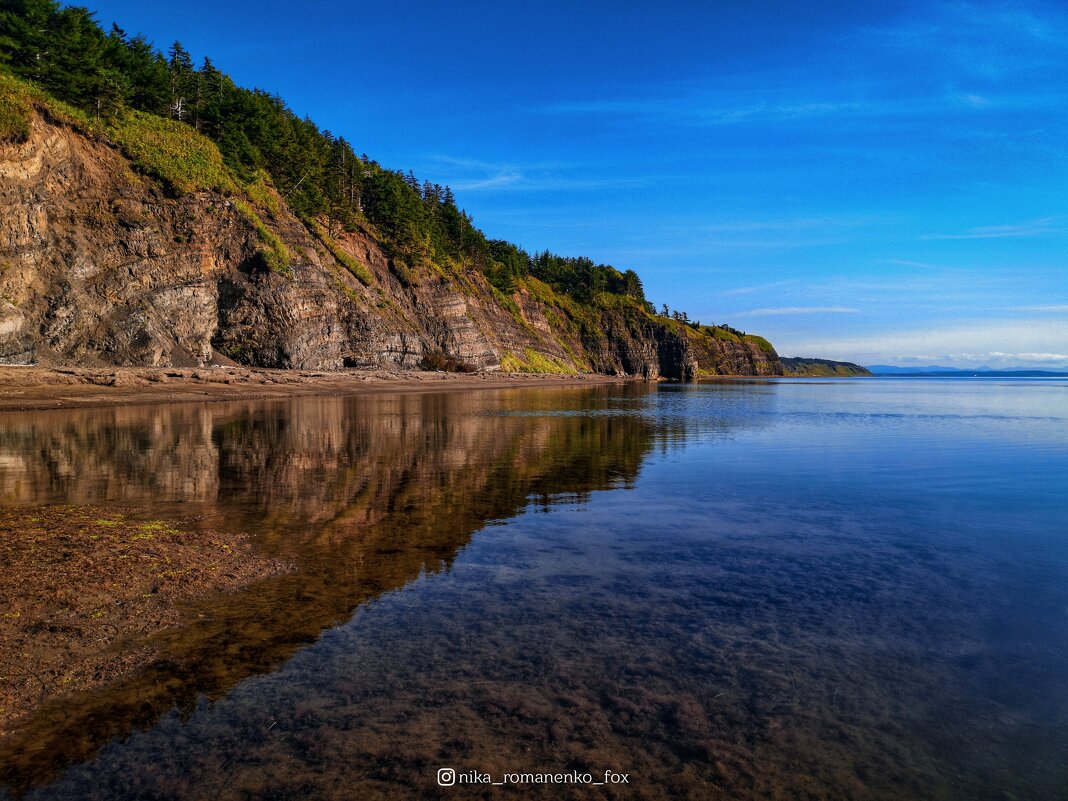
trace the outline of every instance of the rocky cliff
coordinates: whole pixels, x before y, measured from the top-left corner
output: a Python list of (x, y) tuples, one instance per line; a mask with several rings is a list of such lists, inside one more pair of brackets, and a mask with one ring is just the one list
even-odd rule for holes
[[(24, 132), (0, 143), (0, 363), (159, 366), (195, 366), (236, 363), (253, 366), (336, 370), (363, 366), (420, 366), (431, 353), (474, 368), (543, 372), (594, 372), (680, 379), (715, 374), (778, 375), (784, 371), (774, 350), (763, 340), (722, 329), (698, 328), (630, 306), (580, 306), (535, 278), (525, 279), (511, 296), (501, 293), (474, 267), (400, 263), (391, 259), (370, 223), (342, 229), (323, 219), (297, 219), (267, 180), (252, 189), (183, 187), (154, 173), (131, 147), (36, 95), (26, 95)], [(172, 144), (162, 123), (150, 145), (165, 152)], [(218, 158), (212, 143), (197, 142), (205, 159)]]

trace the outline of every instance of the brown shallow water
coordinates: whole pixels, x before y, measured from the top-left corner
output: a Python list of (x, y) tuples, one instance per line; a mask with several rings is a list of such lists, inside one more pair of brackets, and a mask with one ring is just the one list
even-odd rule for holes
[[(0, 497), (6, 505), (93, 504), (149, 505), (159, 517), (195, 516), (214, 530), (245, 533), (259, 558), (293, 565), (293, 571), (185, 605), (178, 625), (148, 637), (154, 661), (92, 690), (46, 700), (0, 743), (0, 792), (31, 798), (427, 798), (1056, 799), (1068, 797), (1068, 545), (1065, 541), (1068, 387), (1054, 382), (828, 382), (781, 381), (670, 387), (627, 386), (162, 406), (11, 415), (0, 418)], [(506, 772), (626, 773), (627, 785), (438, 786), (437, 771), (446, 767), (502, 778)]]
[(13, 724), (49, 699), (106, 684), (125, 673), (149, 664), (159, 656), (148, 644), (158, 630), (180, 625), (190, 602), (229, 592), (289, 570), (289, 565), (259, 556), (240, 533), (205, 528), (199, 520), (161, 520), (150, 516), (152, 510), (140, 507), (67, 505), (15, 506), (0, 506), (0, 643), (0, 738), (9, 733)]

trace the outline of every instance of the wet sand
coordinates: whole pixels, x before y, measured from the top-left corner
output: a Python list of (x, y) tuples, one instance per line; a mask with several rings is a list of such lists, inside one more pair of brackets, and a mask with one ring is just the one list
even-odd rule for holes
[(150, 403), (229, 400), (273, 399), (297, 396), (366, 394), (388, 392), (418, 392), (542, 386), (590, 386), (638, 379), (593, 374), (559, 375), (484, 372), (469, 374), (420, 371), (350, 370), (340, 372), (254, 369), (225, 367), (191, 369), (177, 368), (59, 368), (0, 366), (0, 411), (21, 411), (62, 408), (127, 405)]

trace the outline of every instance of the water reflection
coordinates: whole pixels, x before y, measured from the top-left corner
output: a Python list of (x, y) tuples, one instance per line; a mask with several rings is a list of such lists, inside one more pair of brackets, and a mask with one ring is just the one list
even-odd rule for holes
[[(248, 531), (260, 552), (295, 564), (297, 571), (256, 584), (234, 595), (212, 598), (185, 611), (183, 625), (154, 634), (147, 643), (159, 653), (152, 665), (99, 690), (46, 703), (0, 744), (3, 782), (18, 792), (51, 778), (62, 766), (89, 758), (101, 744), (152, 722), (174, 706), (187, 715), (201, 695), (217, 699), (239, 680), (278, 665), (371, 598), (448, 566), (473, 533), (490, 522), (512, 516), (533, 500), (543, 505), (630, 483), (654, 441), (654, 424), (628, 411), (628, 402), (641, 387), (620, 396), (601, 390), (551, 393), (552, 410), (574, 410), (577, 415), (509, 415), (510, 410), (536, 408), (550, 399), (538, 391), (342, 398), (91, 410), (7, 416), (0, 434), (0, 493), (7, 503), (94, 503), (150, 504), (153, 515), (193, 508), (205, 525)], [(599, 416), (581, 412), (609, 407), (624, 413)]]
[(8, 785), (32, 799), (486, 799), (511, 793), (435, 786), (435, 769), (623, 771), (633, 775), (631, 788), (523, 788), (523, 798), (770, 799), (1049, 801), (1068, 798), (1068, 550), (1063, 523), (1068, 515), (1068, 407), (1063, 385), (842, 382), (733, 382), (681, 387), (535, 391), (154, 408), (8, 417), (0, 435), (0, 485), (9, 503), (118, 501), (199, 515), (205, 526), (251, 531), (262, 554), (294, 563), (298, 570), (187, 610), (184, 626), (157, 635), (158, 663), (97, 693), (41, 708), (0, 750)]

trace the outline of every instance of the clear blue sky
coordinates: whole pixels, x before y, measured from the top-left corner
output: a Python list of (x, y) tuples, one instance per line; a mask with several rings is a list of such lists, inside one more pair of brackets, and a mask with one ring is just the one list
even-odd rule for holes
[(353, 3), (94, 0), (99, 21), (143, 33), (163, 49), (177, 38), (199, 59), (207, 54), (241, 84), (267, 89), (385, 165), (453, 186), (459, 201), (489, 236), (638, 270), (651, 300), (682, 309), (703, 322), (724, 322), (767, 335), (784, 355), (817, 355), (869, 363), (1068, 366), (1068, 7), (1063, 3), (813, 2), (461, 2)]

